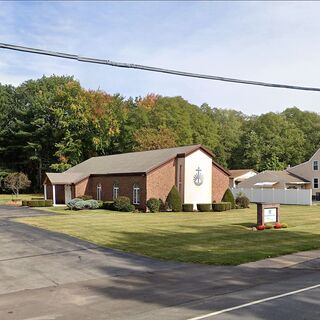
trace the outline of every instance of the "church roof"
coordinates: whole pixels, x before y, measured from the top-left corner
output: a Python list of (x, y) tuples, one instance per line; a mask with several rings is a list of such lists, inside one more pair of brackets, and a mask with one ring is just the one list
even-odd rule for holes
[(146, 173), (155, 169), (170, 160), (178, 156), (186, 156), (194, 151), (201, 149), (212, 157), (215, 157), (210, 151), (200, 145), (191, 145), (180, 147), (154, 150), (110, 155), (106, 156), (93, 157), (73, 167), (62, 173), (47, 173), (48, 179), (54, 184), (69, 184), (78, 182), (90, 175), (103, 174), (121, 174)]

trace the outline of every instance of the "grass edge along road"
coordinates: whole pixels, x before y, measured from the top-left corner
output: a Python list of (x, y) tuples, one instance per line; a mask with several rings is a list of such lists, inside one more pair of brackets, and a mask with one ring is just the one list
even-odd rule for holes
[(256, 224), (256, 205), (251, 205), (250, 209), (233, 210), (221, 213), (214, 212), (202, 213), (123, 213), (103, 210), (81, 211), (69, 211), (62, 208), (52, 208), (48, 210), (61, 214), (53, 216), (46, 216), (16, 219), (17, 221), (37, 227), (70, 235), (103, 246), (160, 259), (218, 265), (235, 265), (296, 252), (320, 248), (320, 206), (281, 206), (281, 222), (287, 222), (290, 228), (278, 230), (251, 231), (251, 227)]

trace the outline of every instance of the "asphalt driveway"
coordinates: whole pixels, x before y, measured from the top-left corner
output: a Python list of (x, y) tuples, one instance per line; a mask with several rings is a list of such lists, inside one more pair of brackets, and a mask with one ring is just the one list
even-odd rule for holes
[[(246, 302), (320, 283), (320, 252), (316, 251), (288, 257), (284, 259), (278, 259), (235, 267), (217, 267), (192, 264), (160, 261), (100, 247), (72, 237), (31, 227), (14, 221), (13, 217), (46, 215), (51, 213), (23, 208), (0, 207), (0, 319), (27, 320), (80, 319), (187, 319)], [(319, 305), (314, 303), (312, 309), (310, 305), (311, 298), (305, 307), (308, 312), (308, 319), (319, 319)], [(268, 319), (268, 312), (262, 313), (252, 308), (245, 311), (253, 319)], [(319, 291), (310, 291), (315, 296)], [(291, 319), (298, 315), (295, 311)]]

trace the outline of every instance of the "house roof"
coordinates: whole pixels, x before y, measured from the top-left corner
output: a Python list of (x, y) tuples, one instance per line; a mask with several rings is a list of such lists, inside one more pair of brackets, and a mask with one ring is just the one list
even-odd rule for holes
[[(201, 149), (212, 157), (215, 157), (209, 150), (200, 145), (191, 145), (180, 147), (154, 150), (111, 155), (105, 156), (93, 157), (73, 167), (62, 173), (47, 173), (47, 176), (51, 183), (62, 184), (69, 184), (78, 182), (90, 175), (101, 174), (118, 174), (147, 173), (160, 166), (170, 160), (180, 155), (182, 156), (186, 156), (196, 150)], [(215, 163), (220, 169), (222, 167)]]
[(237, 169), (235, 170), (229, 170), (230, 174), (232, 178), (236, 178), (246, 174), (250, 172), (258, 173), (253, 169)]
[(243, 188), (251, 187), (272, 186), (278, 183), (291, 184), (306, 184), (311, 182), (307, 180), (306, 180), (291, 173), (286, 170), (280, 171), (278, 171), (266, 170), (250, 178), (243, 181), (238, 184), (238, 187)]

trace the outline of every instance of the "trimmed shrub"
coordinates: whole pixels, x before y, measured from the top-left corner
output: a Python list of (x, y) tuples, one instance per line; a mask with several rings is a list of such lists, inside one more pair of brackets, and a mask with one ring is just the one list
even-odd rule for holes
[(170, 209), (174, 212), (177, 212), (182, 211), (182, 203), (181, 198), (179, 192), (176, 187), (177, 186), (173, 186), (167, 197), (166, 201), (168, 205), (169, 209)]
[(288, 224), (284, 223), (281, 224), (282, 228), (288, 228)]
[(192, 204), (183, 204), (182, 207), (184, 212), (192, 212), (194, 211), (193, 207), (194, 209), (194, 205)]
[(102, 209), (108, 210), (112, 210), (116, 209), (114, 207), (114, 201), (104, 201), (102, 207)]
[(87, 200), (91, 200), (94, 198), (90, 195), (81, 195), (83, 196), (79, 196), (78, 198), (86, 201)]
[(207, 212), (212, 211), (212, 205), (210, 203), (207, 203), (203, 204), (197, 204), (197, 210), (201, 212)]
[(148, 208), (150, 211), (151, 212), (159, 212), (161, 203), (160, 204), (160, 200), (155, 198), (150, 198), (147, 202), (146, 204)]
[(90, 200), (85, 200), (84, 203), (84, 207), (87, 209), (98, 209), (99, 207), (99, 202), (96, 200), (92, 199)]
[(71, 200), (66, 203), (67, 207), (71, 210), (77, 210), (76, 205), (77, 202), (82, 201), (83, 201), (83, 200), (79, 198), (75, 198)]
[(213, 210), (214, 211), (219, 212), (226, 211), (231, 209), (231, 203), (229, 202), (222, 202), (218, 203), (214, 203), (212, 204)]
[(71, 200), (67, 203), (67, 207), (71, 210), (78, 210), (89, 209), (87, 210), (98, 209), (99, 207), (99, 202), (96, 200), (83, 200), (79, 198), (76, 198)]
[(131, 212), (135, 210), (135, 206), (131, 204), (130, 198), (123, 196), (119, 196), (114, 202), (114, 209), (120, 211), (127, 212)]
[(243, 194), (238, 194), (235, 201), (237, 206), (237, 207), (242, 209), (245, 208), (249, 208), (250, 200)]
[(22, 202), (22, 206), (37, 207), (51, 207), (53, 205), (52, 200), (46, 200), (42, 199), (44, 200), (23, 200)]
[(231, 203), (231, 207), (233, 210), (236, 206), (235, 205), (235, 200), (233, 195), (230, 189), (228, 188), (225, 192), (225, 193), (222, 199), (222, 202), (229, 202)]
[(264, 227), (265, 225), (265, 229), (272, 229), (273, 227), (273, 225), (271, 224), (265, 224)]
[(265, 226), (263, 225), (259, 225), (258, 227), (257, 225), (257, 230), (261, 231), (265, 230)]

